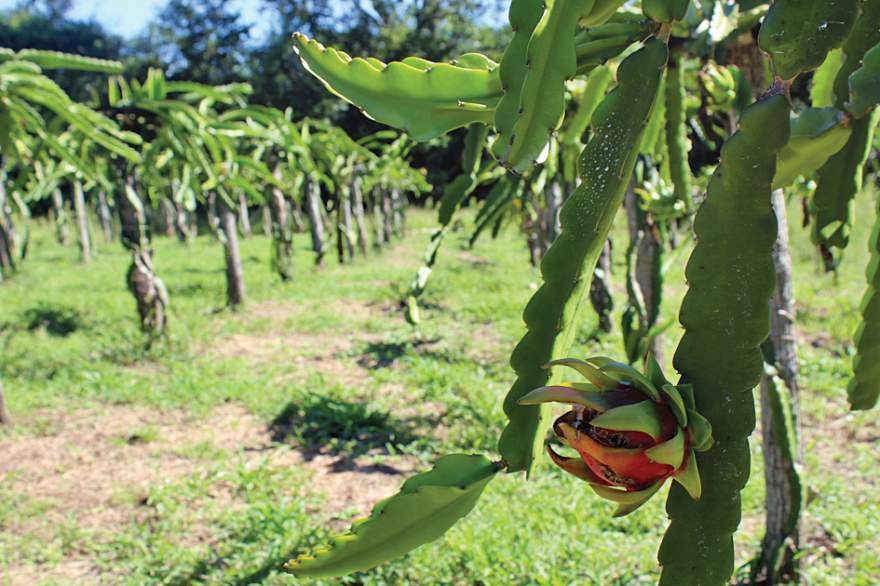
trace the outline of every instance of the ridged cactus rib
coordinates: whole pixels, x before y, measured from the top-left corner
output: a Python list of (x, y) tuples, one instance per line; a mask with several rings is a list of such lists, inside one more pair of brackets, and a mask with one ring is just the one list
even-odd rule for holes
[[(811, 210), (814, 217), (812, 237), (815, 243), (824, 249), (832, 264), (838, 262), (839, 258), (835, 258), (832, 249), (844, 249), (848, 245), (853, 218), (852, 211), (852, 202), (862, 186), (863, 166), (868, 154), (876, 122), (871, 121), (869, 115), (852, 121), (852, 133), (845, 146), (818, 171), (817, 187), (814, 193)], [(856, 24), (842, 48), (843, 60), (834, 82), (834, 106), (842, 111), (850, 99), (850, 76), (861, 67), (864, 56), (869, 50), (880, 42), (880, 0), (862, 0), (859, 5), (860, 10)]]
[(518, 172), (522, 172), (529, 168), (545, 149), (552, 133), (560, 126), (565, 108), (565, 82), (577, 73), (577, 55), (575, 45), (575, 35), (578, 17), (591, 9), (594, 0), (546, 0), (546, 9), (531, 35), (526, 54), (526, 73), (523, 79), (517, 115), (511, 131), (502, 133), (498, 140), (510, 142), (500, 150), (505, 154), (500, 159), (504, 165)]
[(826, 58), (829, 51), (842, 45), (852, 30), (858, 14), (858, 0), (775, 0), (761, 28), (758, 40), (760, 47), (772, 57), (774, 73), (781, 78), (789, 81), (801, 73), (818, 68)]
[(330, 92), (359, 107), (366, 115), (379, 122), (404, 130), (417, 140), (428, 140), (450, 131), (476, 122), (492, 124), (495, 107), (502, 94), (500, 77), (495, 71), (497, 64), (475, 55), (463, 56), (457, 64), (431, 62), (412, 58), (402, 61), (384, 63), (376, 59), (353, 58), (341, 51), (327, 47), (298, 33), (293, 36), (294, 47), (305, 67), (323, 83)]
[(853, 410), (865, 410), (873, 408), (877, 403), (880, 396), (880, 296), (878, 292), (880, 288), (880, 207), (878, 207), (878, 213), (870, 240), (871, 260), (867, 270), (868, 289), (865, 294), (861, 305), (862, 319), (855, 337), (855, 342), (857, 351), (853, 366), (854, 374), (847, 388), (850, 405)]
[(665, 85), (666, 126), (665, 130), (666, 142), (669, 161), (670, 177), (673, 184), (676, 199), (690, 205), (691, 173), (688, 161), (688, 153), (687, 122), (685, 110), (685, 90), (683, 65), (681, 55), (677, 53), (673, 53)]
[[(666, 141), (665, 137), (667, 113), (666, 100), (666, 91), (667, 81), (665, 78), (661, 83), (659, 94), (663, 99), (659, 100), (646, 129), (642, 144), (641, 151), (642, 154), (650, 157), (656, 161), (662, 161), (666, 156)], [(667, 70), (667, 78), (669, 74)]]
[(540, 407), (519, 405), (519, 400), (530, 391), (547, 384), (550, 375), (543, 366), (555, 359), (567, 357), (572, 344), (576, 327), (589, 304), (586, 295), (592, 273), (614, 217), (621, 204), (626, 185), (632, 173), (644, 129), (651, 114), (668, 54), (665, 43), (651, 38), (643, 47), (623, 61), (618, 71), (619, 85), (600, 104), (593, 116), (592, 126), (594, 133), (579, 159), (579, 170), (583, 182), (567, 200), (560, 213), (561, 232), (546, 254), (541, 265), (544, 283), (529, 302), (524, 312), (524, 318), (528, 331), (512, 353), (511, 364), (518, 376), (505, 400), (504, 406), (509, 422), (501, 437), (499, 449), (510, 471), (529, 471), (542, 448), (544, 427)]
[(125, 69), (124, 64), (119, 61), (102, 59), (54, 51), (33, 49), (23, 49), (15, 53), (9, 52), (8, 57), (34, 63), (44, 70), (63, 69), (111, 74), (121, 74)]
[(722, 148), (721, 162), (710, 181), (707, 197), (697, 215), (694, 227), (698, 242), (685, 270), (689, 286), (679, 314), (685, 332), (674, 358), (675, 368), (682, 374), (682, 382), (692, 385), (697, 409), (711, 424), (715, 447), (697, 457), (702, 480), (702, 499), (695, 503), (680, 486), (673, 486), (666, 506), (672, 521), (660, 547), (659, 560), (663, 567), (661, 585), (725, 585), (733, 570), (734, 554), (732, 537), (740, 522), (740, 492), (749, 478), (749, 436), (756, 424), (752, 388), (758, 383), (764, 366), (760, 346), (769, 333), (769, 300), (776, 282), (771, 252), (777, 234), (776, 221), (771, 208), (771, 185), (779, 152), (789, 139), (789, 102), (784, 95), (774, 95), (745, 109), (740, 128)]
[(509, 22), (514, 34), (504, 53), (499, 67), (500, 79), (503, 95), (497, 105), (494, 117), (494, 125), (499, 135), (493, 147), (493, 153), (496, 158), (503, 160), (507, 159), (514, 125), (517, 119), (523, 83), (528, 72), (527, 53), (531, 35), (544, 13), (544, 0), (511, 0), (509, 11)]

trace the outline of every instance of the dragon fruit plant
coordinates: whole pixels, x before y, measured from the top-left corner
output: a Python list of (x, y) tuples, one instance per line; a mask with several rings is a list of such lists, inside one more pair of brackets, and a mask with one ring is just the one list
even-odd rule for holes
[[(688, 0), (642, 0), (642, 15), (631, 11), (624, 0), (510, 0), (509, 20), (514, 34), (499, 64), (479, 54), (465, 54), (451, 63), (436, 63), (415, 57), (387, 63), (374, 58), (356, 58), (297, 33), (292, 42), (302, 62), (331, 91), (379, 122), (407, 131), (415, 140), (427, 140), (461, 127), (476, 126), (467, 150), (473, 155), (480, 139), (501, 167), (513, 174), (524, 173), (547, 156), (549, 140), (563, 124), (567, 81), (590, 73), (607, 60), (616, 65), (616, 85), (598, 95), (577, 165), (580, 183), (560, 208), (558, 234), (541, 261), (542, 282), (522, 312), (526, 331), (509, 359), (515, 376), (503, 405), (508, 421), (498, 443), (499, 458), (458, 454), (441, 457), (432, 470), (413, 477), (332, 545), (300, 556), (284, 567), (297, 576), (338, 576), (375, 567), (439, 537), (475, 507), (484, 489), (499, 472), (532, 474), (544, 453), (549, 403), (571, 406), (552, 426), (559, 441), (574, 453), (567, 455), (548, 449), (555, 464), (586, 482), (600, 496), (618, 503), (617, 515), (633, 512), (671, 478), (666, 507), (670, 522), (659, 549), (660, 585), (727, 585), (735, 565), (734, 536), (741, 519), (741, 492), (750, 477), (749, 437), (756, 425), (753, 391), (765, 369), (761, 348), (770, 331), (769, 302), (776, 282), (771, 252), (778, 233), (771, 193), (799, 175), (811, 174), (842, 148), (826, 142), (870, 121), (880, 97), (876, 83), (878, 60), (867, 49), (880, 43), (875, 0), (783, 0), (737, 3), (732, 19), (720, 3), (693, 3)], [(774, 83), (739, 114), (737, 131), (726, 140), (693, 225), (696, 243), (686, 269), (688, 289), (678, 316), (685, 332), (672, 360), (679, 382), (672, 384), (650, 359), (645, 373), (607, 358), (571, 360), (577, 330), (588, 310), (589, 282), (634, 170), (665, 79), (669, 84), (670, 37), (688, 38), (694, 30), (717, 34), (719, 21), (750, 31), (763, 17), (758, 45), (770, 56)], [(830, 51), (841, 46), (847, 55), (834, 111), (822, 109), (830, 122), (814, 132), (800, 132), (800, 120), (816, 120), (814, 107), (793, 118), (789, 90), (796, 77), (821, 65)], [(875, 404), (880, 387), (867, 384), (873, 362), (857, 359), (858, 386), (851, 393), (864, 408)], [(467, 156), (464, 172), (448, 201), (455, 208), (479, 178), (477, 159)], [(871, 357), (878, 321), (868, 304), (859, 346), (860, 356)], [(565, 383), (557, 366), (572, 367), (587, 380)], [(666, 128), (674, 147), (683, 148), (682, 128)], [(860, 139), (842, 159), (863, 161)], [(685, 124), (684, 116), (666, 116), (666, 124)], [(877, 288), (877, 271), (870, 271), (871, 293)], [(839, 191), (844, 208), (850, 190)]]

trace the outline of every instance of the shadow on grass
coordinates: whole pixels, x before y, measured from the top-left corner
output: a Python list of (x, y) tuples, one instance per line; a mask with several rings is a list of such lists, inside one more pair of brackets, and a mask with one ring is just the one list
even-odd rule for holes
[[(391, 465), (371, 462), (362, 464), (356, 461), (357, 456), (378, 450), (392, 450), (418, 438), (412, 433), (417, 421), (395, 419), (388, 413), (374, 409), (365, 404), (321, 396), (311, 395), (288, 403), (270, 424), (273, 441), (285, 443), (293, 441), (305, 449), (305, 460), (320, 454), (332, 454), (340, 456), (330, 467), (331, 472), (357, 471), (398, 475), (401, 471)], [(321, 530), (312, 530), (300, 536), (297, 544), (290, 548), (274, 547), (266, 560), (246, 575), (230, 579), (224, 583), (237, 585), (262, 584), (281, 571), (281, 566), (308, 546), (324, 541), (326, 537)], [(226, 567), (228, 553), (223, 547), (219, 547), (197, 562), (186, 573), (168, 582), (176, 586), (199, 583), (209, 577), (213, 571)], [(234, 535), (237, 548), (262, 541), (270, 534), (282, 535), (286, 527), (274, 524), (270, 515)]]
[(23, 311), (21, 320), (23, 327), (30, 332), (43, 329), (50, 335), (58, 337), (66, 337), (85, 326), (87, 321), (80, 311), (73, 307), (44, 303)]
[[(296, 442), (308, 451), (341, 455), (351, 458), (378, 451), (395, 451), (420, 438), (413, 432), (417, 422), (395, 418), (387, 412), (376, 410), (365, 404), (320, 396), (311, 395), (287, 404), (271, 423), (270, 430), (274, 441), (281, 443)], [(339, 466), (348, 466), (344, 461)]]
[(373, 370), (389, 367), (406, 354), (412, 352), (424, 357), (431, 357), (448, 362), (452, 361), (452, 357), (449, 353), (430, 350), (432, 346), (442, 341), (441, 337), (431, 339), (397, 341), (389, 342), (377, 342), (369, 343), (357, 362), (361, 367)]

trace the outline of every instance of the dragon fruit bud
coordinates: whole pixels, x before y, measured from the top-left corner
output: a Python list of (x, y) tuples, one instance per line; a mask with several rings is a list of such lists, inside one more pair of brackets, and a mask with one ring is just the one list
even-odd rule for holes
[(563, 456), (548, 445), (549, 457), (562, 469), (587, 482), (600, 497), (619, 503), (615, 516), (621, 516), (636, 510), (670, 478), (680, 483), (694, 500), (701, 497), (701, 484), (694, 451), (707, 451), (712, 445), (711, 425), (695, 409), (694, 394), (689, 384), (673, 385), (665, 378), (653, 357), (649, 357), (647, 377), (628, 365), (602, 356), (586, 360), (566, 359), (554, 361), (548, 366), (566, 366), (579, 372), (588, 382), (566, 382), (536, 389), (520, 399), (521, 404), (561, 403), (571, 405), (572, 409), (556, 420), (553, 429), (561, 443), (576, 451), (578, 457)]

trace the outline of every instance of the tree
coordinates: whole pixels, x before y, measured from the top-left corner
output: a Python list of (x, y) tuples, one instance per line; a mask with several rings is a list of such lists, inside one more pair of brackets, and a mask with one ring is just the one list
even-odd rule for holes
[[(99, 23), (73, 20), (66, 17), (68, 0), (50, 1), (24, 2), (16, 9), (0, 15), (0, 47), (6, 47), (14, 50), (35, 49), (73, 54), (108, 60), (119, 60), (122, 54), (122, 38), (107, 32)], [(89, 102), (96, 98), (101, 92), (104, 81), (100, 74), (72, 70), (58, 69), (46, 73), (76, 102)]]
[(17, 8), (52, 20), (58, 20), (66, 17), (73, 5), (73, 0), (22, 0), (19, 4)]
[(152, 26), (151, 36), (160, 42), (157, 52), (159, 59), (166, 67), (169, 79), (181, 79), (211, 85), (220, 85), (243, 80), (247, 77), (246, 60), (246, 44), (249, 38), (249, 27), (241, 22), (239, 14), (231, 10), (227, 0), (170, 0)]

